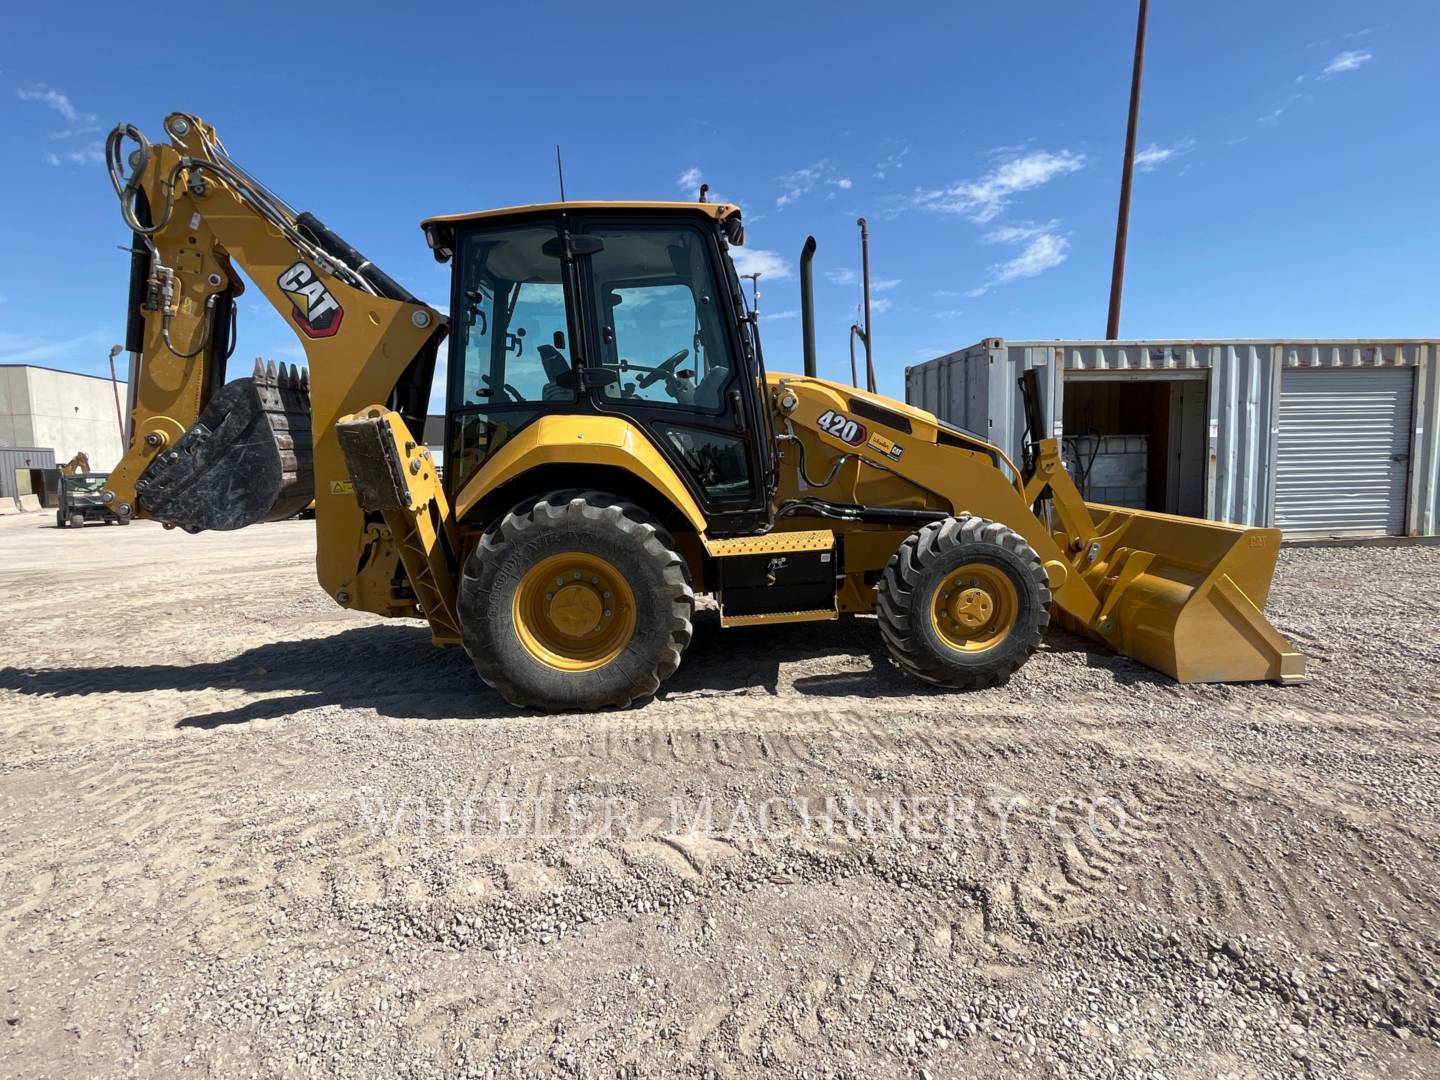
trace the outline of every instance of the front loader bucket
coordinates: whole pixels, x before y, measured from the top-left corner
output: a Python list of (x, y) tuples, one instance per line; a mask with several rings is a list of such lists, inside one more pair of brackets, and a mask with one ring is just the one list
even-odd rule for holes
[(238, 379), (221, 387), (179, 441), (160, 452), (135, 483), (139, 506), (149, 517), (190, 531), (238, 529), (257, 522), (279, 520), (299, 514), (314, 498), (313, 459), (308, 374), (293, 366), (257, 363), (254, 377)]
[(1086, 618), (1061, 610), (1061, 622), (1182, 682), (1303, 681), (1305, 660), (1262, 614), (1279, 552), (1281, 530), (1250, 527), (1087, 503), (1096, 534), (1078, 548), (1064, 532), (1055, 535), (1062, 548), (1074, 552), (1074, 566), (1100, 600), (1099, 611)]

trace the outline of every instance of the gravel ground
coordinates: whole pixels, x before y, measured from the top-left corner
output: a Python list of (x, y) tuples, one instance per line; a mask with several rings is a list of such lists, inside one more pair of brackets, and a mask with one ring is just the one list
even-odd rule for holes
[(0, 990), (0, 1073), (15, 1076), (739, 1076), (762, 1071), (805, 1077), (1435, 1075), (1440, 1072), (1440, 892), (1434, 768), (1440, 746), (1440, 547), (1286, 549), (1270, 605), (1272, 620), (1310, 655), (1312, 680), (1302, 686), (1182, 687), (1058, 631), (1007, 687), (963, 696), (916, 687), (884, 661), (873, 620), (721, 633), (711, 611), (661, 700), (620, 714), (519, 716), (479, 682), (462, 653), (433, 649), (423, 627), (339, 611), (312, 582), (313, 529), (291, 522), (195, 539), (149, 526), (60, 530), (31, 514), (0, 519)]

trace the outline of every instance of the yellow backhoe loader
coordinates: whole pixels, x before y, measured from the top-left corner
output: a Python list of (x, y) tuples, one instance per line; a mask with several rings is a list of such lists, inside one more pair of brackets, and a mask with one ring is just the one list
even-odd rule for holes
[[(177, 112), (164, 121), (169, 142), (150, 144), (134, 126), (120, 125), (106, 142), (109, 167), (133, 241), (127, 338), (136, 371), (130, 446), (103, 494), (115, 512), (197, 532), (289, 517), (314, 498), (320, 584), (342, 607), (427, 621), (436, 644), (465, 647), (483, 678), (516, 705), (561, 710), (618, 707), (652, 696), (683, 660), (697, 593), (713, 595), (723, 627), (833, 620), (845, 613), (874, 613), (889, 656), (917, 679), (954, 688), (980, 688), (1007, 679), (1033, 653), (1051, 619), (1182, 681), (1299, 680), (1305, 661), (1262, 615), (1280, 541), (1280, 532), (1089, 504), (1078, 495), (1038, 415), (1023, 462), (922, 410), (815, 377), (809, 241), (803, 254), (804, 376), (766, 373), (758, 330), (727, 251), (744, 240), (739, 207), (712, 203), (567, 202), (428, 218), (421, 226), (435, 259), (453, 266), (448, 317), (417, 299), (309, 213), (297, 213), (231, 159), (209, 125)], [(308, 370), (271, 364), (226, 383), (242, 280), (241, 269), (290, 324), (306, 353)], [(420, 437), (441, 343), (447, 347), (444, 477)]]

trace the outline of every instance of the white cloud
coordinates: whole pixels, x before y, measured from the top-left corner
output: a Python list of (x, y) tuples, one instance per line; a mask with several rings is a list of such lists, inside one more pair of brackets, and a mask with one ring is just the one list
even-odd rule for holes
[(966, 296), (977, 297), (996, 287), (1019, 279), (1037, 276), (1045, 271), (1058, 266), (1066, 260), (1069, 243), (1067, 239), (1051, 232), (1043, 232), (1030, 238), (1023, 251), (1015, 258), (990, 266), (985, 285), (967, 291)]
[(842, 190), (850, 190), (853, 186), (853, 181), (848, 177), (841, 177), (828, 182)]
[[(42, 103), (73, 124), (81, 120), (81, 115), (65, 93), (41, 84), (32, 89), (16, 89), (17, 97), (21, 100)], [(89, 116), (86, 122), (93, 122), (94, 116)]]
[(1052, 220), (1043, 224), (1029, 223), (999, 226), (986, 234), (983, 239), (987, 243), (1020, 243), (1057, 229), (1061, 223), (1057, 220)]
[(895, 288), (901, 284), (901, 279), (872, 279), (871, 284), (872, 292), (876, 292), (887, 291)]
[(703, 181), (703, 174), (699, 166), (691, 166), (679, 175), (676, 182), (678, 187), (687, 194), (693, 197), (698, 193), (700, 185)]
[(828, 161), (822, 160), (777, 178), (778, 181), (785, 189), (776, 200), (776, 208), (782, 208), (809, 193), (824, 176), (828, 169)]
[(911, 201), (914, 206), (934, 211), (960, 214), (979, 224), (988, 223), (1001, 213), (1013, 195), (1044, 185), (1054, 178), (1082, 168), (1086, 160), (1083, 154), (1064, 150), (1057, 152), (1037, 151), (1005, 162), (978, 180), (963, 182), (938, 190), (916, 190)]
[(36, 336), (0, 331), (0, 363), (22, 364), (27, 363), (40, 364), (58, 362), (77, 369), (99, 359), (98, 352), (112, 343), (112, 335), (106, 331), (97, 329), (78, 336), (57, 340), (50, 340)]
[(944, 309), (931, 312), (933, 318), (946, 320), (955, 318), (959, 316), (963, 313), (961, 309)]
[(853, 284), (858, 281), (858, 275), (856, 271), (850, 268), (837, 268), (826, 271), (826, 276), (828, 280), (837, 285), (846, 285)]
[(961, 296), (960, 292), (956, 290), (942, 289), (937, 289), (932, 292), (932, 296), (939, 298), (951, 298)]
[(871, 311), (872, 315), (884, 313), (891, 309), (892, 303), (890, 299), (881, 297), (882, 298), (872, 298), (871, 305)]
[(762, 321), (776, 321), (787, 320), (799, 317), (800, 313), (799, 309), (788, 309), (771, 313), (766, 313), (762, 315)]
[(42, 155), (42, 159), (47, 165), (58, 166), (65, 164), (83, 165), (100, 163), (104, 161), (104, 153), (100, 142), (94, 142), (81, 149), (59, 152), (47, 152)]
[(877, 162), (874, 173), (875, 178), (884, 179), (888, 173), (903, 168), (903, 159), (907, 156), (909, 151), (908, 146), (903, 146), (896, 150), (886, 155), (881, 161)]
[(1365, 50), (1348, 50), (1337, 55), (1323, 70), (1320, 77), (1325, 78), (1338, 74), (1356, 70), (1366, 63), (1373, 59), (1373, 53)]
[(1277, 123), (1282, 115), (1286, 113), (1290, 107), (1302, 99), (1300, 94), (1292, 94), (1269, 112), (1257, 118), (1258, 123), (1271, 124)]
[(1145, 172), (1152, 171), (1161, 165), (1187, 153), (1195, 147), (1195, 139), (1187, 137), (1170, 146), (1162, 147), (1153, 143), (1136, 153), (1135, 158), (1136, 167)]
[(789, 263), (778, 253), (762, 249), (753, 249), (742, 247), (731, 247), (730, 253), (738, 274), (760, 273), (764, 278), (781, 279), (789, 277), (791, 270)]

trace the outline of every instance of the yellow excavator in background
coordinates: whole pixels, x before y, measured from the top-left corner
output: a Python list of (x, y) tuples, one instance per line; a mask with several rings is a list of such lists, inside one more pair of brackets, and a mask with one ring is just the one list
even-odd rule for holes
[[(295, 212), (230, 158), (211, 127), (187, 113), (166, 117), (167, 144), (151, 144), (134, 126), (120, 125), (107, 140), (108, 164), (133, 241), (127, 336), (136, 367), (130, 446), (103, 494), (115, 512), (197, 532), (289, 517), (314, 498), (319, 584), (345, 608), (427, 620), (437, 645), (464, 645), (484, 680), (516, 705), (564, 710), (622, 706), (651, 696), (678, 667), (689, 640), (696, 594), (713, 594), (724, 627), (819, 621), (873, 611), (886, 649), (900, 668), (929, 683), (972, 689), (1004, 681), (1033, 653), (1053, 615), (1070, 628), (1182, 681), (1300, 680), (1305, 661), (1263, 616), (1281, 533), (1085, 503), (1070, 480), (1029, 394), (1031, 442), (1019, 467), (997, 448), (916, 408), (816, 377), (809, 239), (802, 257), (804, 375), (766, 373), (755, 314), (747, 309), (728, 250), (744, 241), (739, 207), (708, 203), (566, 202), (429, 218), (421, 225), (435, 259), (453, 265), (448, 317), (420, 301), (309, 213)], [(226, 383), (243, 272), (292, 326), (306, 352), (308, 370), (271, 364)], [(420, 438), (441, 343), (448, 348), (444, 477)]]

